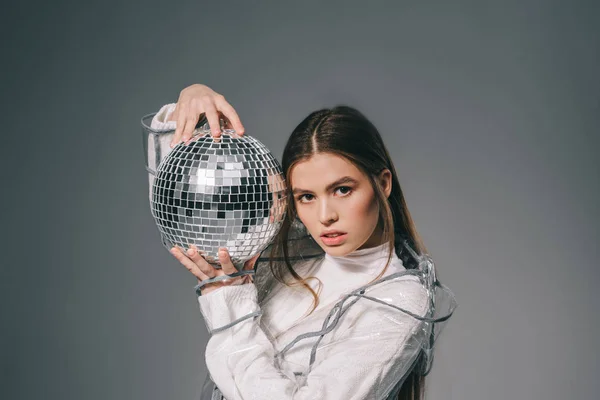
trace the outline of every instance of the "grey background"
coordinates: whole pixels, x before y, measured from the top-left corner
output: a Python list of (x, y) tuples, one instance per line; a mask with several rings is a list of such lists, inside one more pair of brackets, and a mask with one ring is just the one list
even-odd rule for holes
[(248, 132), (268, 145), (279, 159), (290, 131), (313, 109), (347, 103), (360, 109), (377, 125), (394, 157), (409, 208), (437, 264), (441, 280), (455, 292), (460, 306), (439, 340), (434, 367), (428, 381), (428, 399), (585, 399), (598, 398), (600, 366), (595, 340), (599, 333), (597, 279), (599, 205), (599, 12), (595, 2), (517, 1), (458, 1), (334, 2), (179, 2), (57, 1), (5, 5), (2, 28), (2, 218), (0, 399), (195, 399), (204, 375), (204, 347), (208, 337), (193, 291), (195, 280), (161, 245), (149, 208), (139, 117), (177, 99), (180, 90), (193, 83), (205, 83), (224, 95), (238, 111)]

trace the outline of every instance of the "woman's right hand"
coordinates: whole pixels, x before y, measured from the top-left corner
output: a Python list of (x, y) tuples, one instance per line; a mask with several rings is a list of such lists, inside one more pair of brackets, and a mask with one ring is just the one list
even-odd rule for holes
[[(197, 279), (199, 283), (210, 278), (226, 275), (231, 275), (239, 271), (232, 262), (227, 248), (220, 248), (218, 252), (218, 258), (221, 265), (221, 269), (216, 269), (204, 259), (203, 254), (195, 245), (191, 245), (187, 251), (177, 245), (170, 249), (171, 254), (185, 266)], [(253, 279), (251, 275), (244, 275), (206, 284), (201, 290), (201, 294), (205, 295), (222, 287), (226, 286), (253, 283)], [(245, 262), (242, 270), (252, 270), (260, 255), (260, 252)]]
[(176, 121), (176, 130), (170, 145), (173, 147), (182, 141), (187, 143), (190, 140), (201, 115), (205, 113), (212, 135), (216, 138), (221, 136), (219, 119), (221, 114), (224, 116), (231, 127), (235, 130), (236, 134), (240, 135), (244, 135), (244, 128), (234, 108), (225, 100), (224, 96), (201, 84), (194, 84), (183, 89), (180, 93), (175, 109), (168, 119), (168, 121)]

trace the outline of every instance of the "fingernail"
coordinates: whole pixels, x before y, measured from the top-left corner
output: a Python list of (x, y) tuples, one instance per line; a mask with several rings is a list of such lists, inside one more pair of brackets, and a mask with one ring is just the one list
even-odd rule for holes
[(192, 249), (188, 249), (187, 252), (188, 255), (193, 255), (193, 250)]

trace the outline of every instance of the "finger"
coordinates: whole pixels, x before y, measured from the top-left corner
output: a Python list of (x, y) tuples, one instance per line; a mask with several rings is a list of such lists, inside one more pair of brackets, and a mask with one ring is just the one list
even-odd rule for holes
[(185, 128), (185, 124), (187, 117), (186, 117), (188, 109), (187, 104), (180, 104), (178, 103), (176, 107), (178, 108), (178, 112), (176, 128), (175, 134), (173, 138), (171, 143), (171, 147), (173, 147), (179, 143), (180, 143), (184, 128)]
[(222, 248), (219, 248), (218, 255), (219, 261), (221, 265), (221, 268), (224, 273), (228, 275), (238, 272), (237, 268), (234, 265), (231, 261), (229, 254), (226, 249)]
[(212, 136), (220, 137), (220, 129), (219, 116), (217, 110), (213, 104), (205, 105), (205, 114), (209, 124)]
[[(244, 265), (243, 270), (253, 270), (255, 265), (257, 261), (260, 256), (260, 253), (245, 262)], [(249, 274), (244, 276), (244, 279), (245, 277), (244, 283), (253, 283), (254, 279), (253, 275)]]
[(184, 253), (182, 249), (177, 246), (170, 248), (171, 254), (195, 276), (201, 280), (205, 280), (210, 278), (202, 272), (194, 262), (187, 257)]
[(254, 269), (254, 266), (260, 256), (260, 253), (259, 253), (244, 263), (244, 270), (250, 270)]
[(229, 120), (232, 125), (233, 129), (235, 130), (238, 135), (243, 135), (244, 131), (244, 128), (236, 111), (226, 100), (222, 99), (217, 102), (217, 105), (225, 117)]
[(198, 267), (201, 271), (203, 273), (207, 276), (211, 278), (215, 277), (217, 275), (216, 270), (213, 266), (209, 264), (199, 252), (195, 245), (191, 245), (187, 251), (187, 255)]
[(188, 112), (186, 120), (186, 124), (183, 132), (182, 139), (183, 142), (187, 142), (192, 136), (198, 122), (199, 116), (203, 111), (203, 106), (195, 107), (193, 106), (188, 108)]

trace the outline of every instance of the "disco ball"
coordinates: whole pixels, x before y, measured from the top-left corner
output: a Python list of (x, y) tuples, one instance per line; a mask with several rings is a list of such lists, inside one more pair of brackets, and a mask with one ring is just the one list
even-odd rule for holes
[(187, 145), (180, 143), (161, 159), (152, 182), (150, 196), (151, 211), (161, 235), (164, 247), (170, 248), (176, 245), (188, 249), (193, 243), (202, 252), (205, 259), (216, 268), (220, 268), (217, 253), (219, 247), (227, 248), (233, 263), (238, 270), (242, 269), (244, 262), (265, 249), (278, 231), (285, 216), (287, 202), (285, 181), (281, 166), (266, 146), (254, 137), (247, 135), (239, 136), (231, 129), (223, 129), (221, 138), (213, 138), (207, 123), (195, 131), (194, 141)]

